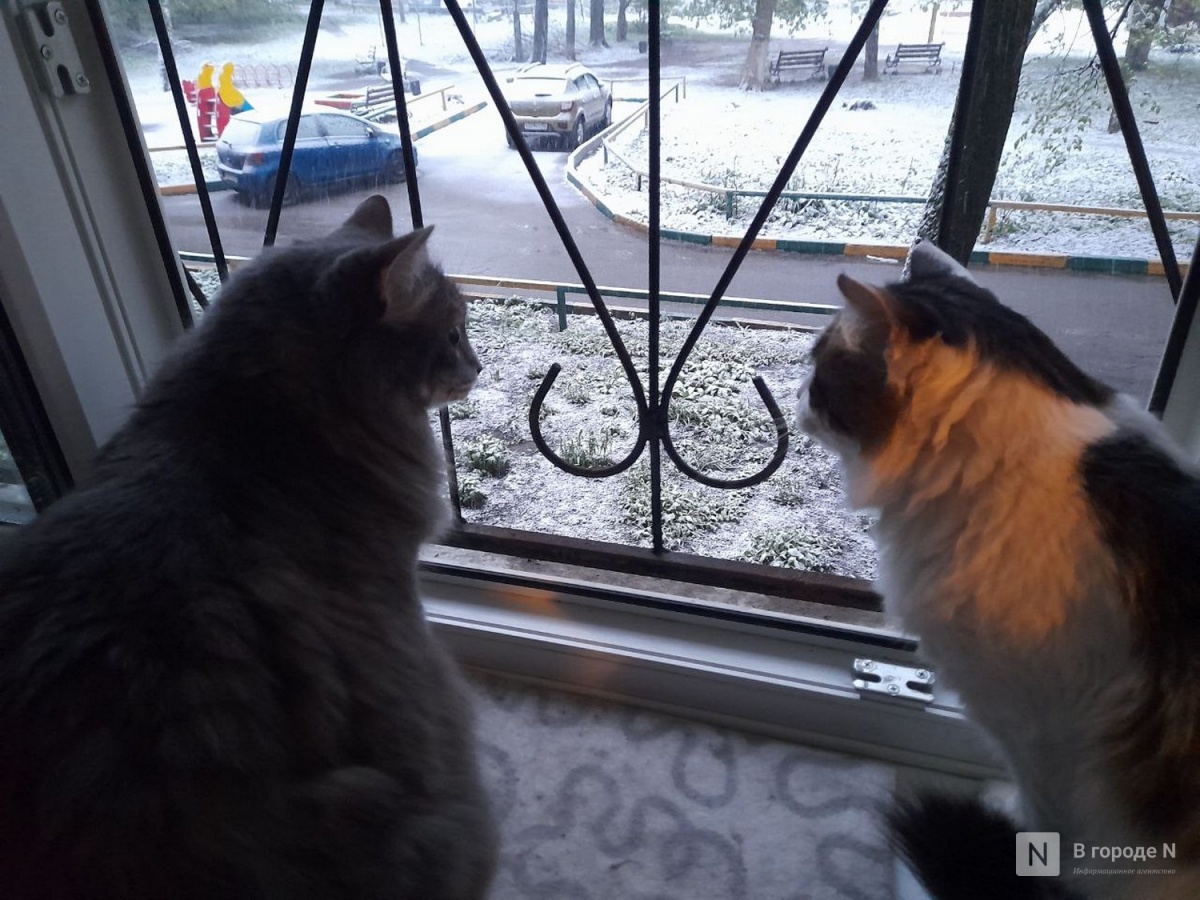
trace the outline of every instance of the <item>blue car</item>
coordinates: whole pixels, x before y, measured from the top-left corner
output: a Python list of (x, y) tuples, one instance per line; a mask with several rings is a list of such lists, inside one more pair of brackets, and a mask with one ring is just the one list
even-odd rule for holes
[[(294, 203), (312, 188), (351, 181), (401, 181), (406, 176), (401, 137), (355, 115), (331, 110), (306, 112), (300, 117), (297, 138), (285, 190), (284, 204)], [(287, 120), (287, 114), (273, 114), (252, 108), (231, 118), (216, 145), (220, 178), (243, 198), (257, 205), (269, 204), (274, 192)], [(415, 145), (412, 149), (415, 164), (417, 153)]]

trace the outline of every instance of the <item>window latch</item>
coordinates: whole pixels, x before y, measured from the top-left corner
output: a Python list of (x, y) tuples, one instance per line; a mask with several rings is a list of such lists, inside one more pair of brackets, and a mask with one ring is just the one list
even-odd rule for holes
[(38, 71), (43, 88), (54, 96), (89, 93), (91, 89), (90, 80), (86, 74), (71, 30), (67, 12), (60, 0), (32, 3), (21, 8), (21, 16), (27, 47)]
[(854, 676), (853, 685), (863, 697), (874, 699), (894, 699), (929, 704), (934, 698), (932, 687), (936, 679), (935, 674), (930, 670), (904, 666), (861, 658), (854, 661), (853, 670)]

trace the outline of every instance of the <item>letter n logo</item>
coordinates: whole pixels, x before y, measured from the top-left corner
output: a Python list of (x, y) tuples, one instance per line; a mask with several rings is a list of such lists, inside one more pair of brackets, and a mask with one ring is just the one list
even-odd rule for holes
[(1021, 876), (1058, 876), (1060, 872), (1060, 833), (1050, 832), (1019, 832), (1016, 836), (1016, 875)]

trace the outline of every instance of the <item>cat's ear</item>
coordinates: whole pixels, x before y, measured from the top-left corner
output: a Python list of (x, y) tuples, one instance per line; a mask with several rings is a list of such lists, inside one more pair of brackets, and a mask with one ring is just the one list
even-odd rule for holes
[(373, 195), (362, 202), (342, 225), (342, 229), (356, 229), (377, 235), (383, 238), (391, 238), (393, 234), (393, 222), (390, 207), (386, 198), (380, 195)]
[(976, 283), (972, 276), (964, 266), (929, 240), (921, 239), (912, 247), (909, 259), (909, 280), (937, 277), (960, 277)]
[(383, 277), (383, 292), (385, 304), (382, 320), (394, 324), (402, 324), (418, 317), (422, 308), (429, 298), (430, 290), (437, 283), (426, 277), (427, 271), (432, 265), (426, 245), (434, 226), (427, 226), (388, 243), (386, 249), (391, 258)]
[(847, 303), (847, 307), (867, 322), (877, 322), (886, 323), (889, 327), (899, 322), (894, 297), (884, 288), (880, 288), (865, 284), (843, 273), (838, 275), (837, 284)]

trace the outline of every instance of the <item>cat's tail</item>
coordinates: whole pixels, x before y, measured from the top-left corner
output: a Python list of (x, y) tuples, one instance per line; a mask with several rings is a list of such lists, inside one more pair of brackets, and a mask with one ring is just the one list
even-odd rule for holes
[(1005, 816), (986, 807), (975, 798), (927, 794), (922, 794), (911, 800), (898, 803), (886, 814), (891, 843), (896, 853), (905, 860), (934, 900), (1083, 900), (1078, 894), (1068, 891), (1058, 878), (1049, 876), (1017, 876), (1016, 871), (1016, 826)]

